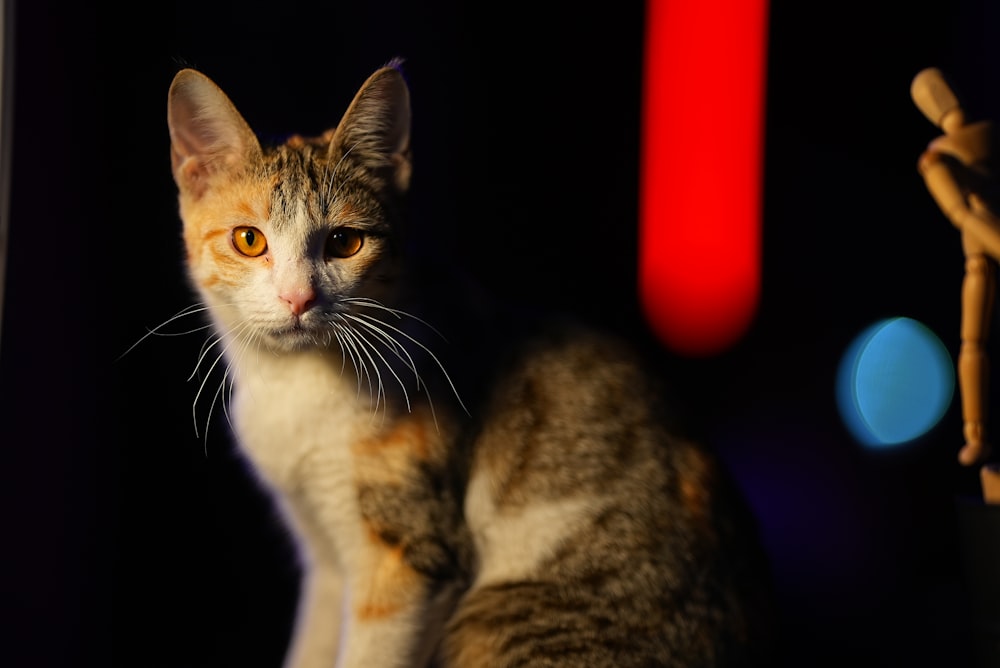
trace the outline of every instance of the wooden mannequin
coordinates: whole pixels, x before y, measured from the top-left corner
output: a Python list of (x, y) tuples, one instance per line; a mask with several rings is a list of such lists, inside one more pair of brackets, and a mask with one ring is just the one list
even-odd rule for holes
[[(990, 452), (986, 431), (989, 363), (985, 349), (995, 296), (997, 261), (1000, 256), (1000, 218), (994, 213), (997, 185), (990, 170), (992, 151), (992, 123), (985, 121), (968, 124), (961, 106), (939, 70), (929, 68), (919, 72), (912, 82), (911, 95), (916, 105), (929, 120), (944, 131), (944, 135), (933, 140), (918, 160), (918, 168), (930, 193), (942, 211), (960, 231), (966, 263), (961, 298), (961, 345), (958, 360), (958, 378), (962, 404), (964, 444), (958, 455), (959, 462), (966, 466), (984, 463)], [(984, 465), (982, 472), (984, 495), (1000, 502), (1000, 471)]]

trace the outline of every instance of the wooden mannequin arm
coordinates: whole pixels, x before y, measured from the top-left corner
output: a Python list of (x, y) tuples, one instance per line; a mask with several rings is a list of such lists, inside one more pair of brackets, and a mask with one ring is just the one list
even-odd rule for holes
[(927, 152), (921, 157), (919, 168), (930, 193), (942, 211), (957, 228), (979, 240), (987, 253), (995, 258), (1000, 257), (1000, 219), (974, 198), (967, 198), (954, 174), (954, 170), (944, 157), (939, 154)]

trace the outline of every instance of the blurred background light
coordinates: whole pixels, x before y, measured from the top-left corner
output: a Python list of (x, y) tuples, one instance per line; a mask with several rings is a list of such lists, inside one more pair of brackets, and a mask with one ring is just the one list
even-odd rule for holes
[(937, 336), (923, 324), (910, 318), (898, 317), (879, 321), (862, 331), (852, 342), (843, 355), (838, 369), (836, 395), (842, 420), (856, 440), (866, 446), (878, 448), (906, 443), (923, 435), (938, 423), (949, 407), (954, 393), (954, 366), (948, 351)]
[(759, 300), (764, 113), (768, 11), (768, 0), (705, 2), (701, 0), (665, 0), (647, 3), (643, 89), (640, 194), (639, 286), (644, 311), (654, 332), (670, 349), (685, 355), (702, 356), (720, 353), (741, 338), (754, 318)]

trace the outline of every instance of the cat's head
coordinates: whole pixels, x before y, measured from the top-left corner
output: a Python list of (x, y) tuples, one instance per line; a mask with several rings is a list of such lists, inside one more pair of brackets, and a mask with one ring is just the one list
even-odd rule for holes
[(399, 274), (399, 201), (409, 185), (410, 104), (407, 86), (395, 63), (378, 70), (363, 84), (338, 125), (317, 138), (293, 137), (280, 146), (264, 147), (230, 100), (214, 82), (195, 70), (185, 69), (176, 74), (169, 91), (168, 114), (173, 174), (178, 190), (189, 276), (222, 332), (256, 340), (278, 351), (331, 343), (331, 324), (350, 311), (350, 300), (386, 300)]

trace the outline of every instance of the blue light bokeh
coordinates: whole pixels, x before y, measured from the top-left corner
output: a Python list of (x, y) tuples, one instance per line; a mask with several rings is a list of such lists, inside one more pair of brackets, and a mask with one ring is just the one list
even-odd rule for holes
[(938, 423), (949, 407), (954, 393), (954, 366), (948, 351), (937, 336), (923, 324), (910, 318), (898, 317), (879, 321), (862, 331), (852, 342), (842, 357), (837, 376), (836, 395), (840, 413), (845, 425), (857, 441), (868, 447), (879, 448), (907, 443), (923, 435)]

